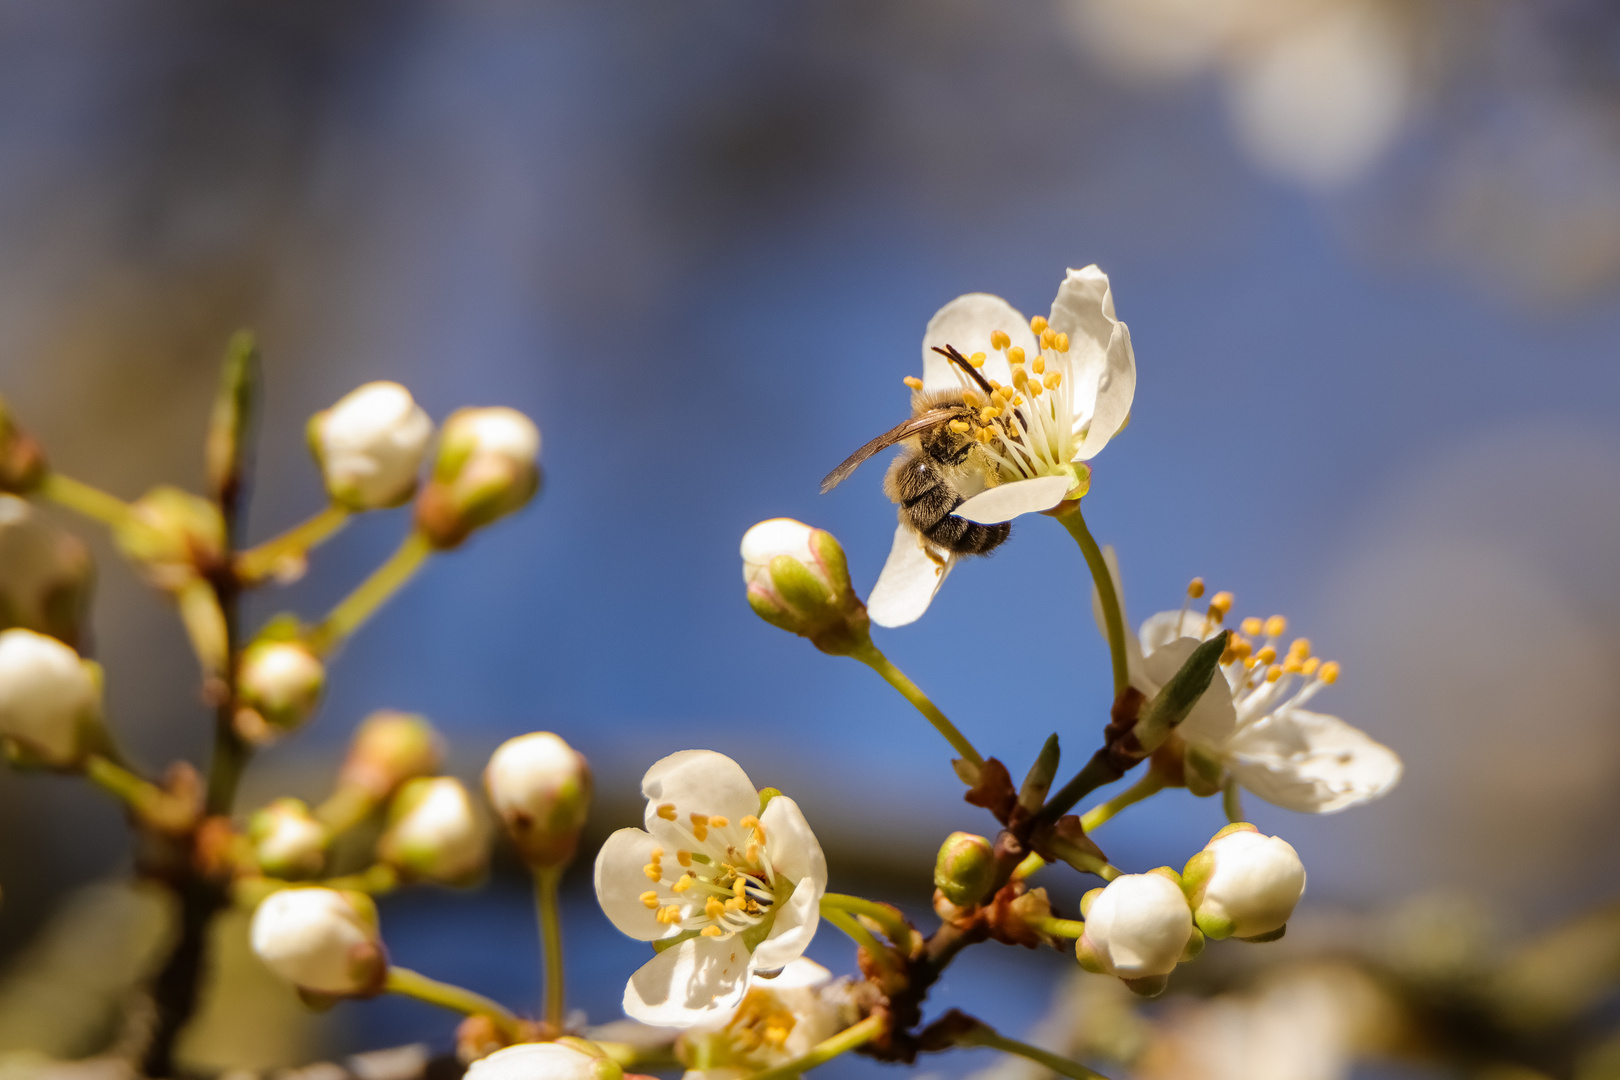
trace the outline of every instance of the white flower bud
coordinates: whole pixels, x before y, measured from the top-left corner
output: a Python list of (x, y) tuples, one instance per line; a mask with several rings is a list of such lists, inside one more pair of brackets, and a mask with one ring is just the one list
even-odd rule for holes
[(1217, 940), (1235, 936), (1242, 939), (1278, 937), (1305, 890), (1306, 872), (1293, 846), (1280, 838), (1263, 836), (1253, 825), (1238, 822), (1223, 829), (1186, 866), (1182, 884), (1191, 904), (1197, 925), (1206, 936)]
[(520, 1044), (507, 1047), (471, 1064), (465, 1075), (466, 1080), (622, 1080), (623, 1070), (592, 1043), (576, 1038), (564, 1038), (553, 1042)]
[(443, 742), (426, 717), (390, 710), (379, 710), (367, 716), (355, 733), (339, 775), (339, 787), (360, 789), (374, 800), (385, 799), (407, 780), (433, 774), (443, 757)]
[(387, 958), (380, 939), (374, 902), (363, 894), (313, 887), (278, 890), (262, 902), (255, 913), (251, 929), (252, 949), (271, 970), (301, 990), (324, 995), (341, 996), (369, 995), (381, 989), (387, 973)]
[(471, 532), (523, 507), (539, 487), (540, 475), (537, 462), (541, 443), (539, 430), (530, 419), (518, 411), (504, 407), (458, 409), (444, 423), (431, 479), (417, 500), (416, 525), (439, 549), (458, 546)]
[(53, 767), (66, 768), (79, 764), (102, 718), (102, 692), (99, 668), (56, 639), (25, 629), (15, 628), (0, 632), (0, 736), (16, 745), (25, 754)]
[(126, 556), (136, 563), (155, 587), (175, 592), (198, 578), (219, 570), (225, 559), (225, 525), (217, 506), (208, 500), (171, 486), (158, 486), (132, 504), (129, 516), (115, 531), (115, 541)]
[(760, 522), (748, 530), (741, 541), (741, 554), (749, 604), (760, 617), (773, 625), (810, 639), (819, 648), (834, 655), (845, 655), (869, 640), (869, 621), (866, 610), (852, 588), (843, 549), (831, 534), (792, 519), (780, 518)]
[(586, 759), (554, 733), (536, 732), (510, 739), (495, 750), (485, 771), (485, 783), (489, 798), (523, 857), (534, 867), (551, 867), (567, 863), (573, 856), (586, 818), (592, 790), (592, 776)]
[(87, 548), (79, 539), (52, 524), (25, 500), (9, 494), (0, 494), (0, 629), (19, 627), (45, 633), (73, 645), (89, 598), (93, 567)]
[(490, 831), (486, 819), (478, 812), (462, 782), (450, 777), (414, 778), (401, 788), (389, 806), (387, 830), (378, 841), (377, 858), (411, 877), (455, 885), (471, 884), (483, 874), (489, 859)]
[(274, 801), (251, 817), (248, 824), (248, 837), (253, 843), (255, 856), (263, 873), (272, 877), (291, 879), (310, 877), (320, 872), (325, 865), (327, 848), (331, 839), (329, 829), (314, 817), (305, 803), (297, 798), (282, 798)]
[(239, 732), (251, 741), (264, 741), (278, 732), (292, 731), (302, 725), (314, 711), (324, 687), (325, 667), (303, 643), (295, 641), (260, 640), (243, 650), (238, 671), (238, 694), (241, 706), (236, 719)]
[(1195, 931), (1188, 902), (1171, 874), (1156, 872), (1122, 875), (1084, 901), (1085, 931), (1077, 943), (1077, 954), (1083, 967), (1129, 980), (1136, 980), (1168, 975), (1183, 958)]
[(431, 419), (413, 400), (408, 390), (396, 382), (381, 381), (364, 384), (310, 419), (308, 432), (311, 448), (322, 470), (328, 493), (336, 504), (359, 511), (399, 506), (414, 494), (422, 461), (434, 428)]

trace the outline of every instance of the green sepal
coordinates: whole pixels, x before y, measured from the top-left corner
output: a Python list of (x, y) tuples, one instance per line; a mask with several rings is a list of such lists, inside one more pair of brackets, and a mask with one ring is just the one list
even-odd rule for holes
[(1275, 930), (1262, 934), (1242, 938), (1238, 939), (1248, 943), (1266, 943), (1275, 941), (1284, 937), (1287, 929), (1286, 924)]
[(1132, 979), (1123, 977), (1121, 981), (1132, 993), (1145, 998), (1152, 998), (1160, 996), (1167, 989), (1169, 982), (1169, 975), (1158, 975)]
[(759, 790), (759, 799), (760, 811), (763, 812), (768, 803), (774, 798), (783, 794), (780, 790), (773, 787), (767, 787)]
[(1226, 647), (1231, 631), (1224, 631), (1197, 647), (1178, 671), (1142, 709), (1134, 733), (1143, 750), (1149, 752), (1157, 748), (1185, 718), (1210, 685)]
[(777, 592), (788, 607), (812, 619), (821, 614), (832, 601), (832, 595), (827, 585), (799, 560), (787, 555), (778, 555), (771, 559), (769, 566), (772, 581)]
[(1199, 901), (1201, 892), (1214, 870), (1215, 861), (1214, 854), (1204, 849), (1189, 859), (1181, 874), (1181, 888), (1189, 901), (1195, 908)]
[(1210, 844), (1226, 836), (1241, 832), (1248, 832), (1259, 833), (1259, 828), (1247, 822), (1233, 822), (1224, 827), (1212, 837)]
[(1031, 813), (1038, 811), (1044, 803), (1059, 766), (1060, 752), (1058, 735), (1054, 733), (1047, 740), (1021, 786), (1018, 798), (1019, 805)]
[(1092, 904), (1099, 895), (1103, 892), (1105, 887), (1099, 887), (1090, 890), (1083, 895), (1080, 901), (1080, 909), (1082, 919), (1088, 918), (1090, 909)]
[(1197, 958), (1204, 950), (1206, 943), (1206, 936), (1196, 927), (1192, 932), (1180, 958), (1180, 962), (1185, 963)]
[(803, 627), (803, 620), (780, 605), (775, 598), (762, 589), (750, 587), (747, 592), (747, 599), (751, 608), (761, 619), (778, 628), (794, 633), (799, 633)]
[(1191, 794), (1201, 798), (1213, 796), (1221, 791), (1224, 778), (1224, 769), (1220, 761), (1202, 748), (1188, 743), (1184, 755), (1184, 779)]
[(851, 590), (852, 586), (848, 571), (846, 556), (839, 542), (827, 531), (820, 529), (813, 529), (811, 533), (809, 543), (821, 564), (827, 580), (827, 584), (835, 595), (841, 595)]
[(1149, 871), (1146, 873), (1162, 876), (1175, 883), (1178, 887), (1182, 887), (1182, 880), (1181, 876), (1174, 868), (1167, 866), (1160, 866)]
[(1094, 948), (1084, 936), (1076, 941), (1075, 951), (1077, 962), (1082, 969), (1095, 974), (1106, 974), (1106, 968), (1096, 953)]
[(1194, 916), (1197, 927), (1207, 937), (1212, 940), (1224, 940), (1231, 937), (1235, 924), (1231, 918), (1205, 911), (1197, 911)]

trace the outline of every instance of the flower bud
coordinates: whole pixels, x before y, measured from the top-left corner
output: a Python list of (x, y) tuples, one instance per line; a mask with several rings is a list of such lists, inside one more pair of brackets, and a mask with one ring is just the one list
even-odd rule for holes
[(36, 442), (14, 423), (4, 400), (0, 398), (0, 491), (25, 494), (37, 488), (49, 470), (42, 450)]
[(319, 873), (324, 866), (331, 835), (327, 827), (317, 820), (303, 801), (295, 798), (280, 798), (251, 816), (247, 830), (260, 870), (267, 876), (285, 879), (307, 878)]
[(52, 524), (26, 501), (10, 494), (0, 494), (0, 630), (16, 627), (42, 632), (71, 645), (78, 641), (80, 625), (88, 605), (94, 569), (86, 546), (76, 537)]
[(26, 629), (14, 628), (0, 632), (0, 736), (16, 749), (20, 758), (56, 768), (77, 767), (96, 740), (102, 716), (102, 690), (100, 670), (93, 662), (82, 660), (74, 650), (54, 639)]
[(174, 593), (199, 577), (205, 577), (222, 567), (225, 556), (225, 527), (218, 509), (212, 502), (171, 486), (159, 486), (131, 504), (129, 517), (114, 531), (119, 550), (139, 566), (152, 585)]
[(387, 976), (388, 961), (380, 937), (374, 902), (364, 894), (314, 887), (289, 888), (273, 893), (260, 904), (252, 920), (251, 941), (253, 950), (273, 972), (303, 991), (332, 996), (365, 996), (379, 992)]
[(443, 755), (443, 742), (430, 722), (423, 716), (390, 710), (379, 710), (369, 715), (357, 729), (338, 777), (338, 787), (359, 789), (378, 802), (388, 798), (400, 785), (413, 778), (430, 775), (438, 768)]
[(237, 731), (251, 742), (264, 742), (276, 735), (297, 729), (309, 718), (317, 705), (324, 686), (325, 667), (305, 645), (297, 641), (261, 640), (249, 645), (242, 653), (237, 677), (240, 706), (236, 718)]
[(400, 789), (389, 806), (387, 829), (377, 843), (378, 859), (410, 877), (454, 885), (470, 885), (480, 878), (488, 865), (490, 839), (488, 823), (476, 808), (461, 781), (450, 777), (414, 778)]
[(431, 478), (419, 496), (416, 508), (416, 525), (437, 548), (452, 548), (460, 544), (471, 532), (523, 507), (539, 488), (540, 433), (531, 420), (518, 411), (503, 407), (458, 409), (444, 424)]
[(1280, 935), (1305, 889), (1306, 872), (1294, 848), (1279, 837), (1266, 837), (1249, 823), (1236, 823), (1221, 830), (1186, 866), (1182, 884), (1200, 930), (1210, 938), (1270, 939)]
[(786, 517), (762, 521), (748, 530), (742, 539), (741, 551), (748, 600), (755, 613), (770, 624), (810, 639), (823, 652), (845, 656), (869, 640), (869, 619), (865, 607), (852, 588), (842, 547), (831, 534)]
[(465, 1075), (467, 1080), (620, 1080), (624, 1076), (622, 1068), (597, 1047), (584, 1039), (566, 1037), (552, 1042), (519, 1044), (505, 1048), (472, 1063)]
[(592, 776), (585, 758), (554, 733), (536, 732), (510, 739), (495, 750), (484, 773), (488, 797), (524, 859), (536, 868), (556, 867), (572, 860), (586, 818), (592, 790)]
[(1090, 892), (1082, 903), (1086, 927), (1076, 946), (1077, 959), (1086, 970), (1118, 976), (1129, 984), (1140, 981), (1148, 991), (1157, 992), (1193, 942), (1194, 929), (1192, 914), (1172, 871), (1122, 875), (1102, 889)]
[(347, 394), (330, 408), (312, 416), (307, 429), (311, 449), (322, 471), (327, 491), (333, 502), (350, 510), (361, 511), (398, 506), (408, 500), (416, 489), (421, 463), (433, 431), (433, 423), (406, 388), (395, 382), (380, 381), (368, 383)]
[(960, 908), (978, 903), (994, 880), (996, 869), (992, 843), (985, 837), (964, 832), (953, 832), (945, 840), (938, 852), (934, 876), (934, 884), (950, 903)]

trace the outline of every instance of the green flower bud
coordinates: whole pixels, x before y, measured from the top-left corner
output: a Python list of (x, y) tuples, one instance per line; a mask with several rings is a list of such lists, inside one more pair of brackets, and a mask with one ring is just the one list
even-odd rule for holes
[(978, 903), (993, 882), (996, 872), (994, 851), (991, 843), (986, 837), (964, 832), (953, 832), (945, 840), (938, 852), (934, 876), (935, 887), (955, 906), (964, 907)]
[(755, 525), (743, 536), (741, 551), (748, 600), (755, 613), (772, 625), (810, 639), (820, 650), (835, 655), (847, 655), (870, 641), (867, 610), (852, 588), (842, 547), (831, 534), (791, 519), (777, 517)]
[(159, 486), (131, 504), (131, 514), (114, 532), (118, 548), (137, 565), (154, 586), (175, 593), (194, 581), (218, 571), (225, 559), (225, 527), (217, 507), (212, 502), (171, 486)]
[(235, 721), (239, 734), (253, 742), (263, 742), (301, 727), (314, 712), (324, 687), (325, 666), (302, 642), (285, 640), (259, 640), (248, 646), (241, 655), (237, 676), (239, 707)]
[(281, 797), (257, 812), (249, 819), (247, 833), (261, 871), (268, 876), (286, 879), (311, 878), (323, 869), (331, 836), (326, 826), (317, 821), (303, 800)]
[(491, 757), (485, 772), (486, 789), (491, 802), (524, 859), (536, 869), (562, 866), (573, 858), (587, 815), (592, 789), (592, 776), (586, 759), (554, 733), (538, 732), (513, 738), (502, 744)]
[(75, 536), (55, 526), (25, 500), (9, 494), (0, 494), (0, 630), (16, 627), (41, 632), (71, 645), (77, 642), (90, 597), (94, 569), (86, 546)]
[(401, 785), (411, 779), (430, 775), (436, 771), (443, 757), (443, 742), (431, 723), (423, 716), (390, 710), (379, 710), (369, 715), (357, 729), (339, 774), (338, 787), (359, 789), (376, 802), (386, 799)]
[(416, 525), (438, 549), (457, 547), (471, 532), (521, 508), (533, 497), (540, 485), (538, 458), (541, 442), (539, 431), (530, 419), (510, 407), (464, 408), (452, 414), (444, 424), (431, 478), (418, 497), (416, 505)]
[(389, 805), (387, 829), (377, 843), (378, 860), (395, 868), (407, 877), (460, 886), (472, 884), (482, 877), (489, 861), (490, 827), (459, 780), (449, 777), (415, 778), (402, 786)]

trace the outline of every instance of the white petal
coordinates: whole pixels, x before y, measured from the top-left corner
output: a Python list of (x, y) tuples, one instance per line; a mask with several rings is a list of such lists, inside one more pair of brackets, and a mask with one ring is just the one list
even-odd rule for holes
[(595, 887), (599, 903), (604, 912), (621, 932), (637, 940), (652, 941), (680, 933), (680, 927), (657, 923), (653, 912), (641, 903), (639, 896), (654, 886), (642, 869), (651, 862), (651, 850), (660, 844), (652, 835), (640, 829), (626, 828), (615, 831), (604, 843), (595, 862)]
[(676, 824), (658, 816), (658, 807), (672, 802), (683, 825), (690, 814), (721, 815), (733, 821), (760, 813), (758, 792), (742, 768), (728, 756), (709, 750), (688, 750), (669, 755), (652, 765), (643, 778), (642, 791), (648, 802), (645, 812), (646, 829), (652, 834), (678, 844), (684, 839), (684, 833), (675, 833)]
[[(1126, 423), (1133, 403), (1136, 378), (1133, 350), (1127, 325), (1122, 322), (1116, 324), (1114, 333), (1095, 378), (1095, 398), (1088, 429), (1075, 456), (1075, 461), (1085, 461), (1095, 456)], [(1081, 382), (1089, 383), (1092, 376), (1088, 373)]]
[(805, 957), (801, 957), (788, 963), (779, 974), (760, 984), (774, 991), (811, 988), (820, 986), (832, 981), (832, 972), (818, 963)]
[(986, 378), (1005, 384), (1011, 384), (1011, 371), (1003, 354), (991, 348), (991, 334), (998, 330), (1008, 333), (1012, 345), (1023, 348), (1027, 357), (1034, 358), (1039, 347), (1025, 317), (1002, 298), (985, 293), (975, 293), (958, 297), (939, 310), (928, 324), (922, 346), (924, 391), (957, 390), (963, 385), (955, 373), (957, 369), (949, 360), (932, 351), (934, 347), (953, 346), (965, 356), (984, 351), (987, 359), (980, 371)]
[(891, 552), (867, 602), (870, 619), (879, 626), (892, 628), (915, 622), (926, 610), (955, 561), (955, 555), (929, 545), (919, 534), (901, 524), (896, 531)]
[(770, 934), (755, 950), (753, 966), (761, 971), (781, 968), (801, 956), (816, 932), (819, 922), (819, 903), (826, 890), (827, 872), (823, 851), (797, 805), (790, 797), (776, 796), (759, 816), (766, 833), (766, 849), (774, 870), (797, 883), (793, 894), (776, 913)]
[(1128, 328), (1116, 319), (1108, 276), (1093, 264), (1081, 270), (1070, 270), (1053, 303), (1049, 322), (1054, 330), (1068, 334), (1070, 341), (1067, 361), (1078, 423), (1090, 425), (1076, 455), (1075, 461), (1091, 459), (1121, 427), (1129, 413), (1134, 396), (1135, 368)]
[(1005, 522), (1023, 514), (1047, 510), (1061, 503), (1073, 484), (1072, 476), (1043, 476), (1001, 484), (979, 493), (960, 504), (952, 513), (970, 521), (987, 525)]
[(1139, 633), (1139, 638), (1144, 652), (1149, 655), (1166, 644), (1179, 638), (1192, 638), (1196, 640), (1206, 640), (1224, 628), (1221, 624), (1208, 620), (1204, 611), (1190, 610), (1185, 612), (1177, 611), (1158, 612), (1143, 621)]
[(749, 980), (749, 954), (739, 935), (718, 939), (699, 936), (664, 950), (633, 974), (625, 987), (623, 1011), (633, 1019), (654, 1026), (683, 1028), (706, 1022), (735, 1008), (745, 994)]
[[(1145, 672), (1142, 645), (1131, 631), (1123, 586), (1116, 553), (1112, 546), (1104, 546), (1101, 551), (1109, 571), (1119, 605), (1123, 624), (1127, 657), (1127, 664), (1131, 685), (1149, 696), (1158, 691), (1158, 684), (1151, 682)], [(1095, 623), (1106, 644), (1108, 636), (1100, 595), (1094, 585), (1092, 592), (1092, 608)]]
[(1242, 729), (1227, 746), (1228, 766), (1241, 785), (1270, 803), (1300, 812), (1331, 813), (1364, 803), (1387, 793), (1401, 777), (1402, 763), (1394, 752), (1338, 718), (1301, 709), (1286, 709)]
[[(1177, 729), (1182, 738), (1195, 745), (1213, 752), (1221, 751), (1236, 729), (1237, 716), (1228, 683), (1223, 679), (1212, 679), (1210, 686), (1194, 705)], [(1143, 663), (1143, 671), (1155, 687), (1161, 687), (1168, 683), (1200, 644), (1197, 639), (1184, 637), (1168, 643), (1147, 656)]]

